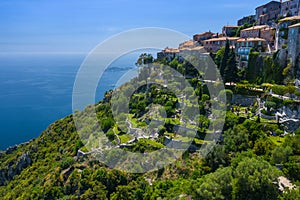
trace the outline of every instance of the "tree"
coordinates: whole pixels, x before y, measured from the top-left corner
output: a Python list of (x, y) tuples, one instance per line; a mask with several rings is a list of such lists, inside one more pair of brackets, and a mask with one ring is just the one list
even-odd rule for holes
[(260, 81), (259, 80), (261, 76), (261, 70), (263, 62), (263, 57), (261, 57), (259, 52), (250, 52), (249, 56), (248, 65), (248, 66), (245, 73), (246, 79), (247, 80), (251, 83), (255, 83)]
[(140, 55), (136, 63), (137, 66), (140, 66), (148, 64), (153, 63), (154, 59), (152, 55), (150, 54), (144, 53)]
[(228, 157), (225, 152), (224, 146), (218, 144), (214, 146), (213, 146), (211, 150), (205, 158), (205, 162), (214, 172), (217, 169), (221, 166), (227, 166), (228, 164), (227, 157)]
[(293, 200), (300, 199), (300, 189), (298, 188), (296, 189), (290, 190), (286, 190), (282, 195), (280, 198), (280, 200)]
[(217, 52), (214, 60), (216, 65), (219, 67), (220, 67), (221, 62), (225, 51), (225, 47), (223, 46), (224, 47), (220, 47), (222, 48), (217, 51)]
[(233, 195), (233, 199), (254, 200), (260, 199), (261, 200), (277, 199), (279, 193), (277, 181), (280, 174), (276, 167), (271, 166), (269, 163), (263, 160), (258, 160), (254, 158), (246, 158), (239, 163), (234, 173)]
[(223, 79), (225, 83), (228, 82), (234, 82), (234, 83), (239, 81), (238, 69), (236, 61), (236, 57), (235, 53), (233, 49), (232, 48), (229, 55), (229, 59), (227, 61), (226, 66), (223, 73)]
[(255, 143), (255, 144), (253, 148), (254, 153), (256, 153), (258, 155), (267, 155), (271, 153), (271, 152), (274, 148), (274, 143), (268, 138), (259, 138)]
[(230, 153), (230, 152), (234, 153), (246, 150), (251, 147), (251, 142), (249, 142), (249, 131), (242, 125), (239, 125), (235, 126), (224, 133), (224, 145), (226, 153)]
[(272, 157), (273, 163), (278, 164), (282, 164), (287, 162), (290, 155), (291, 156), (293, 152), (293, 151), (291, 147), (290, 146), (284, 147), (280, 146), (276, 148), (272, 151)]
[(223, 56), (222, 57), (219, 69), (220, 69), (220, 73), (222, 77), (224, 76), (224, 72), (227, 65), (227, 62), (229, 58), (230, 50), (230, 45), (228, 40), (226, 40), (226, 43)]
[(196, 199), (210, 200), (223, 199), (232, 199), (232, 179), (233, 181), (232, 173), (232, 169), (229, 167), (226, 168), (223, 168), (219, 169), (215, 172), (207, 175), (202, 178), (197, 180), (198, 181), (194, 183), (196, 184), (191, 184), (192, 190), (194, 193), (193, 197)]
[(107, 196), (107, 191), (105, 189), (105, 185), (104, 187), (101, 183), (97, 183), (97, 186), (95, 182), (94, 184), (95, 185), (91, 188), (90, 188), (84, 192), (85, 193), (80, 196), (82, 198), (80, 199), (92, 200), (97, 199), (101, 199), (105, 200), (107, 199), (106, 194)]

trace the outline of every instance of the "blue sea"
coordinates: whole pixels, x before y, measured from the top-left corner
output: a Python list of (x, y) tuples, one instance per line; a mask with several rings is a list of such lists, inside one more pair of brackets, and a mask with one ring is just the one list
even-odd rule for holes
[[(46, 129), (49, 124), (72, 113), (72, 92), (76, 74), (85, 58), (86, 54), (0, 54), (0, 141), (0, 149), (5, 149), (10, 146), (28, 141), (40, 135), (42, 131)], [(107, 70), (99, 83), (95, 102), (101, 100), (105, 92), (110, 89), (113, 89), (118, 79), (129, 69), (135, 67), (134, 64), (137, 58), (137, 54), (122, 57), (110, 65), (111, 70)]]

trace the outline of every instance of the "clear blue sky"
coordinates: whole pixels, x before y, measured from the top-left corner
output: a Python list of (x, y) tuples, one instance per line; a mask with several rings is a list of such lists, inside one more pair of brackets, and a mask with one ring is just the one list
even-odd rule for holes
[(112, 35), (128, 29), (144, 27), (160, 27), (173, 29), (184, 33), (191, 36), (196, 33), (209, 30), (216, 32), (220, 32), (223, 25), (235, 25), (237, 20), (242, 17), (250, 14), (254, 14), (256, 7), (267, 2), (266, 0), (253, 0), (249, 1), (233, 0), (174, 0), (170, 1), (158, 0), (49, 0), (0, 0), (0, 53), (12, 53), (25, 52), (29, 53), (39, 52), (43, 53), (50, 52), (89, 52), (93, 47), (106, 38)]

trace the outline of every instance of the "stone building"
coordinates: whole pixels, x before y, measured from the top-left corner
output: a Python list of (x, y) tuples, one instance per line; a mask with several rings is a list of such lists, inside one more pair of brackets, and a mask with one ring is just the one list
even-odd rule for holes
[(196, 34), (193, 36), (193, 40), (202, 43), (200, 42), (204, 40), (211, 39), (213, 37), (214, 33), (213, 34), (210, 30), (209, 32), (205, 32), (200, 34)]
[(259, 38), (240, 38), (238, 41), (237, 39), (236, 48), (238, 66), (241, 68), (247, 68), (248, 66), (249, 56), (252, 48), (255, 51), (260, 52), (262, 53), (263, 51), (264, 53), (267, 48), (267, 42), (265, 39)]
[(226, 37), (234, 37), (236, 34), (239, 27), (240, 26), (224, 26), (222, 29), (222, 34)]
[(182, 62), (184, 61), (184, 57), (187, 55), (199, 55), (199, 53), (201, 54), (206, 53), (206, 52), (203, 46), (181, 46), (181, 48), (166, 48), (160, 52), (157, 53), (157, 60), (164, 60), (164, 58), (167, 62), (171, 62), (173, 59), (177, 58)]
[(244, 25), (245, 24), (254, 24), (256, 20), (255, 17), (255, 15), (252, 15), (244, 17), (243, 18), (238, 20), (237, 25), (240, 26)]
[(160, 52), (157, 53), (157, 58), (158, 60), (162, 60), (166, 59), (169, 62), (173, 60), (174, 58), (178, 57), (179, 53), (180, 52), (178, 48), (166, 48)]
[(267, 27), (268, 28), (261, 29), (260, 36), (260, 38), (265, 39), (267, 43), (269, 49), (268, 49), (269, 51), (273, 51), (277, 48), (275, 48), (276, 38), (276, 30), (275, 28)]
[(296, 73), (296, 77), (295, 78), (299, 79), (300, 77), (300, 64), (299, 60), (300, 48), (300, 23), (298, 23), (291, 26), (289, 26), (288, 45), (288, 58), (290, 61)]
[(261, 36), (262, 29), (263, 30), (269, 30), (270, 27), (267, 25), (262, 25), (258, 26), (254, 26), (246, 29), (241, 30), (240, 35), (240, 37), (245, 38), (256, 38), (256, 37), (260, 38)]
[(264, 5), (262, 5), (256, 8), (256, 17), (257, 25), (263, 25), (267, 24), (271, 25), (280, 15), (281, 11), (281, 2), (276, 1), (272, 1)]
[(193, 48), (197, 46), (198, 45), (196, 41), (192, 40), (188, 40), (190, 41), (186, 41), (180, 44), (179, 45), (179, 49), (189, 48)]
[(281, 11), (280, 16), (285, 17), (291, 16), (295, 16), (299, 15), (299, 4), (300, 0), (288, 0), (281, 3)]
[(259, 52), (263, 52), (266, 50), (267, 46), (267, 42), (265, 39), (259, 38), (241, 38), (237, 40), (236, 45), (236, 51), (240, 62), (247, 61), (248, 61), (250, 52), (251, 48), (252, 49)]
[(281, 49), (285, 46), (287, 45), (288, 41), (288, 37), (289, 29), (288, 27), (292, 25), (300, 22), (300, 16), (295, 16), (291, 17), (287, 17), (280, 20), (279, 21), (276, 32), (276, 50)]
[(226, 41), (228, 40), (231, 48), (235, 48), (236, 42), (239, 38), (240, 37), (221, 37), (219, 38), (214, 38), (206, 40), (205, 39), (202, 43), (204, 47), (207, 52), (216, 52), (222, 47), (226, 45)]

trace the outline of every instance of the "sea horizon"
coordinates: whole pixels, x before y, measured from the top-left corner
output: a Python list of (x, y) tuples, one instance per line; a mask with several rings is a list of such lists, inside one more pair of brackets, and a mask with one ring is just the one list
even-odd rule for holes
[[(2, 111), (0, 115), (1, 125), (1, 133), (2, 139), (0, 143), (0, 150), (4, 150), (8, 148), (31, 140), (37, 137), (52, 123), (71, 114), (72, 114), (72, 95), (73, 87), (77, 72), (88, 54), (82, 53), (45, 53), (37, 54), (23, 53), (11, 54), (0, 54), (0, 69), (2, 73), (0, 75), (0, 110)], [(121, 57), (110, 65), (101, 79), (97, 90), (95, 102), (102, 100), (105, 92), (114, 88), (117, 81), (125, 72), (125, 71), (135, 67), (135, 62), (137, 58), (137, 54)]]

